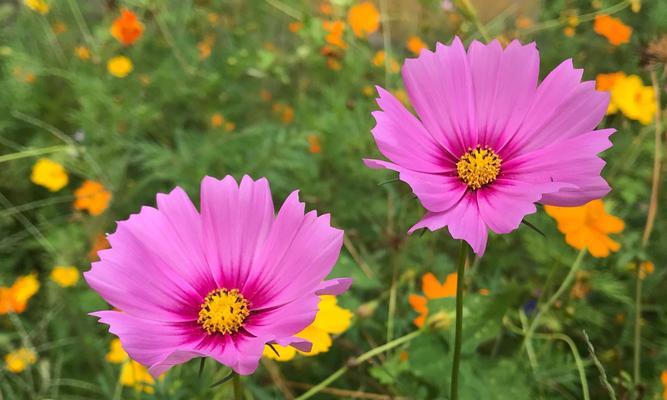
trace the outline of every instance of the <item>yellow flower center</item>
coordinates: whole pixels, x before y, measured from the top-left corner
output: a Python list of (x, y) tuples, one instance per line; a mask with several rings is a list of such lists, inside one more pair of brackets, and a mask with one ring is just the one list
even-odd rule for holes
[(228, 290), (223, 288), (213, 290), (206, 296), (199, 312), (198, 324), (210, 335), (216, 332), (223, 334), (229, 334), (236, 333), (243, 325), (243, 323), (249, 314), (249, 303), (237, 289)]
[(456, 165), (458, 176), (462, 181), (466, 183), (471, 190), (476, 190), (487, 184), (492, 183), (497, 177), (500, 171), (502, 161), (498, 155), (487, 146), (483, 147), (477, 145), (475, 149), (469, 148), (467, 152), (461, 156)]

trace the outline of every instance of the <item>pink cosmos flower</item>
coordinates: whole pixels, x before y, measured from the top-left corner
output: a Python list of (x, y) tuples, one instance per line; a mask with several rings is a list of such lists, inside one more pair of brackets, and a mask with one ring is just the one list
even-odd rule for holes
[(112, 248), (98, 252), (100, 258), (85, 275), (87, 283), (114, 307), (123, 311), (101, 311), (91, 314), (110, 326), (110, 331), (118, 336), (130, 357), (148, 368), (152, 376), (158, 376), (173, 366), (197, 357), (211, 357), (240, 374), (250, 374), (256, 369), (266, 343), (288, 344), (308, 352), (311, 344), (293, 336), (314, 321), (320, 295), (341, 293), (349, 287), (351, 280), (346, 278), (323, 281), (338, 259), (343, 239), (343, 231), (330, 227), (330, 215), (317, 216), (315, 211), (304, 213), (305, 205), (299, 201), (297, 191), (290, 194), (276, 216), (268, 181), (263, 178), (256, 181), (245, 175), (239, 185), (230, 175), (221, 180), (205, 177), (201, 184), (201, 213), (197, 209), (179, 186), (168, 194), (157, 194), (157, 208), (145, 207), (125, 221), (119, 222), (115, 233), (107, 237)]
[(438, 43), (435, 52), (423, 50), (418, 58), (406, 60), (402, 72), (408, 95), (419, 119), (414, 116), (390, 93), (378, 86), (380, 111), (372, 113), (377, 123), (372, 132), (380, 152), (391, 161), (366, 159), (365, 164), (372, 168), (386, 168), (399, 172), (400, 179), (408, 184), (428, 212), (409, 232), (422, 228), (436, 230), (447, 226), (452, 237), (467, 241), (478, 256), (484, 253), (489, 229), (498, 234), (508, 233), (518, 227), (525, 215), (536, 212), (535, 203), (560, 206), (578, 206), (603, 196), (611, 190), (600, 174), (605, 162), (596, 155), (611, 146), (609, 139), (614, 129), (594, 130), (605, 114), (609, 100), (609, 93), (595, 91), (595, 81), (581, 82), (583, 70), (573, 68), (571, 59), (561, 62), (538, 86), (539, 54), (534, 42), (524, 46), (515, 40), (504, 49), (496, 40), (487, 45), (474, 41), (466, 51), (458, 37), (448, 46)]

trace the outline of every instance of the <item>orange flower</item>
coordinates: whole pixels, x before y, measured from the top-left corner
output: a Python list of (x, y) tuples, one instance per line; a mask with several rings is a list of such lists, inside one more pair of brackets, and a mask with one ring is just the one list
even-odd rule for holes
[(294, 118), (294, 112), (293, 108), (286, 104), (278, 102), (273, 105), (272, 109), (274, 113), (278, 116), (283, 124), (286, 125), (290, 124)]
[(342, 69), (342, 65), (337, 59), (329, 57), (328, 59), (327, 57), (327, 66), (332, 70), (337, 71), (341, 69)]
[(422, 49), (428, 48), (427, 47), (427, 45), (418, 36), (413, 35), (408, 38), (408, 40), (406, 46), (409, 51), (418, 56)]
[(524, 16), (518, 16), (515, 21), (515, 27), (519, 29), (525, 29), (530, 28), (534, 26), (534, 22), (531, 18)]
[(624, 222), (619, 218), (605, 213), (604, 204), (599, 198), (579, 207), (567, 207), (545, 206), (546, 213), (557, 221), (559, 231), (565, 235), (566, 242), (571, 246), (577, 249), (583, 249), (585, 246), (593, 257), (607, 257), (611, 251), (615, 252), (619, 250), (622, 245), (608, 237), (609, 233), (620, 233), (624, 228)]
[(200, 60), (204, 60), (210, 57), (212, 51), (212, 47), (215, 43), (215, 36), (209, 34), (202, 40), (197, 44), (197, 47), (199, 52), (199, 56)]
[(91, 215), (96, 216), (104, 212), (107, 208), (112, 197), (111, 192), (106, 189), (102, 184), (96, 181), (86, 180), (74, 193), (76, 199), (74, 203), (74, 208), (78, 210), (87, 210)]
[(324, 15), (327, 16), (331, 15), (333, 11), (331, 4), (327, 1), (321, 3), (319, 7), (320, 12)]
[(353, 6), (349, 10), (347, 16), (347, 20), (351, 27), (356, 37), (365, 37), (375, 32), (379, 29), (380, 21), (380, 14), (379, 12), (373, 3), (367, 1)]
[(572, 37), (574, 36), (576, 32), (574, 27), (568, 26), (563, 29), (563, 31), (564, 35), (568, 37)]
[(348, 44), (343, 41), (343, 35), (345, 27), (345, 23), (339, 20), (335, 21), (323, 21), (323, 26), (324, 30), (329, 33), (325, 37), (326, 42), (333, 46), (343, 49), (347, 48)]
[(457, 276), (456, 272), (448, 275), (444, 283), (440, 284), (435, 275), (429, 272), (423, 275), (422, 280), (422, 290), (425, 296), (415, 295), (413, 294), (409, 296), (408, 300), (413, 309), (420, 315), (413, 320), (413, 322), (416, 326), (421, 328), (424, 324), (428, 315), (428, 301), (431, 300), (456, 296)]
[(55, 22), (52, 25), (53, 32), (57, 35), (64, 33), (68, 30), (68, 28), (66, 24), (62, 21), (59, 20)]
[(667, 370), (664, 370), (661, 375), (661, 381), (663, 385), (664, 389), (663, 394), (663, 400), (667, 400)]
[(90, 250), (87, 255), (88, 258), (91, 262), (99, 260), (98, 253), (99, 251), (110, 248), (110, 245), (107, 239), (105, 234), (99, 233), (95, 238)]
[(320, 138), (316, 135), (312, 134), (307, 137), (307, 140), (309, 144), (309, 149), (310, 153), (315, 154), (321, 153), (321, 145), (319, 139)]
[(110, 31), (111, 31), (112, 36), (125, 46), (129, 46), (139, 39), (143, 33), (144, 29), (144, 25), (139, 21), (137, 17), (131, 10), (123, 9), (120, 16), (114, 20)]
[(215, 128), (222, 126), (222, 125), (224, 122), (224, 117), (219, 113), (217, 112), (213, 114), (210, 119), (211, 126)]
[(85, 46), (77, 46), (74, 50), (75, 55), (80, 59), (85, 61), (86, 60), (90, 59), (90, 50)]
[(653, 262), (649, 261), (645, 261), (640, 264), (639, 273), (640, 280), (641, 279), (645, 279), (648, 275), (653, 273), (655, 269)]
[[(385, 52), (382, 50), (377, 51), (372, 60), (373, 65), (377, 67), (384, 66), (385, 61), (387, 57)], [(389, 70), (393, 73), (398, 73), (400, 70), (400, 66), (396, 60), (390, 57), (389, 62)]]
[(0, 287), (0, 315), (6, 314), (10, 312), (21, 313), (25, 311), (29, 299), (36, 294), (40, 287), (36, 274), (32, 274), (18, 277), (11, 287)]
[(296, 33), (302, 29), (303, 27), (303, 23), (299, 21), (297, 21), (289, 23), (288, 28), (292, 33)]
[(594, 27), (594, 31), (600, 35), (604, 36), (612, 45), (617, 46), (624, 43), (628, 43), (632, 33), (632, 28), (624, 24), (620, 19), (612, 17), (608, 15), (603, 14), (595, 16)]

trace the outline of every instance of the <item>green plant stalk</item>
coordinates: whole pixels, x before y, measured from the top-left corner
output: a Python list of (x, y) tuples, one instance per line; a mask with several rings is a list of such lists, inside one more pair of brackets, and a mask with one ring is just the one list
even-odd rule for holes
[(312, 397), (318, 393), (343, 375), (353, 366), (359, 365), (373, 357), (414, 339), (423, 333), (423, 330), (417, 330), (372, 349), (365, 353), (353, 359), (346, 365), (340, 368), (327, 378), (318, 384), (309, 389), (309, 390), (295, 399), (296, 400), (304, 400)]
[(459, 370), (462, 337), (463, 301), (463, 292), (465, 265), (467, 258), (467, 246), (465, 241), (461, 240), (458, 259), (457, 274), (456, 303), (456, 315), (455, 338), (454, 350), (450, 388), (450, 400), (458, 400), (458, 392)]
[(232, 379), (234, 396), (234, 400), (241, 400), (244, 398), (242, 385), (240, 380), (240, 376), (236, 373)]
[(461, 5), (466, 9), (467, 13), (482, 37), (486, 42), (490, 42), (492, 39), (488, 31), (485, 26), (481, 22), (478, 16), (477, 11), (473, 4), (468, 0), (460, 0)]
[(31, 157), (65, 151), (73, 147), (69, 145), (55, 145), (57, 146), (52, 146), (40, 148), (29, 149), (18, 152), (7, 154), (0, 156), (0, 163), (4, 162), (11, 161), (23, 158)]

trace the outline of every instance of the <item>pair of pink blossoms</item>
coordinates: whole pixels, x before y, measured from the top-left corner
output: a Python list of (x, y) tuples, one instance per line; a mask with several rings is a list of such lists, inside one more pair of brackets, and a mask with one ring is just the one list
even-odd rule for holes
[[(99, 252), (100, 259), (85, 276), (87, 283), (118, 311), (101, 311), (93, 313), (118, 336), (129, 355), (156, 376), (195, 357), (211, 357), (242, 375), (256, 370), (265, 345), (274, 343), (308, 350), (311, 344), (294, 336), (315, 320), (320, 294), (338, 295), (348, 289), (352, 280), (345, 278), (325, 280), (339, 257), (344, 232), (330, 226), (330, 216), (307, 212), (294, 191), (275, 214), (268, 180), (244, 177), (239, 184), (229, 175), (222, 180), (206, 177), (202, 182), (199, 212), (181, 188), (157, 196), (157, 208), (147, 207), (118, 224), (116, 232), (107, 236), (112, 248)], [(446, 227), (453, 238), (465, 240), (479, 256), (484, 253), (489, 229), (499, 235), (516, 229), (526, 215), (536, 212), (535, 203), (574, 207), (604, 196), (611, 189), (600, 174), (605, 163), (597, 154), (611, 146), (609, 139), (614, 129), (594, 130), (606, 112), (609, 94), (596, 91), (592, 81), (581, 82), (583, 70), (574, 68), (570, 59), (562, 62), (538, 85), (539, 53), (534, 43), (522, 45), (516, 40), (503, 49), (496, 40), (487, 45), (474, 41), (467, 51), (457, 37), (449, 47), (438, 42), (435, 53), (424, 49), (418, 58), (406, 60), (403, 70), (404, 83), (418, 119), (387, 91), (378, 87), (380, 111), (373, 112), (377, 124), (372, 131), (379, 150), (390, 161), (364, 160), (369, 167), (393, 169), (408, 184), (428, 212), (409, 232), (422, 228), (435, 230)]]

